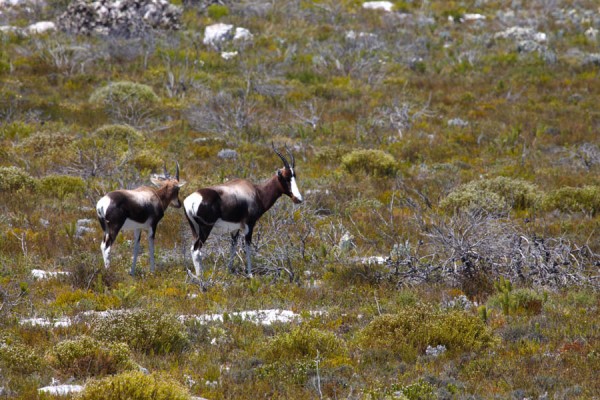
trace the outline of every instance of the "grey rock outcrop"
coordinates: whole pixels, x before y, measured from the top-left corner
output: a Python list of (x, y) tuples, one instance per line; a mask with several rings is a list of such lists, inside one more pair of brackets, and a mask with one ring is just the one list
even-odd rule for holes
[(58, 25), (60, 29), (69, 33), (86, 35), (95, 34), (131, 37), (139, 36), (153, 29), (174, 30), (180, 29), (180, 20), (183, 8), (171, 4), (165, 0), (97, 0), (93, 1), (75, 0), (68, 6), (67, 11), (58, 17)]

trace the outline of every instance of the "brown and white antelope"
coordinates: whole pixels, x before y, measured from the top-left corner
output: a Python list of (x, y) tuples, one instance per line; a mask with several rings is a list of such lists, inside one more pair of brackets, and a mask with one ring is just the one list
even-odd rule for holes
[(296, 182), (295, 165), (295, 158), (286, 146), (290, 162), (272, 145), (273, 149), (283, 162), (284, 167), (278, 170), (274, 176), (265, 182), (257, 185), (242, 179), (237, 179), (218, 185), (200, 189), (190, 195), (184, 199), (184, 207), (186, 216), (192, 229), (194, 241), (191, 252), (197, 278), (202, 270), (202, 257), (201, 248), (213, 230), (221, 234), (230, 233), (232, 238), (229, 268), (232, 272), (236, 245), (240, 232), (244, 234), (248, 276), (252, 276), (251, 255), (251, 245), (253, 229), (261, 216), (270, 209), (280, 196), (284, 194), (290, 197), (296, 203), (301, 203), (303, 199)]
[(177, 209), (181, 207), (179, 196), (180, 189), (186, 182), (179, 182), (179, 165), (177, 162), (175, 178), (171, 177), (165, 167), (163, 176), (153, 175), (150, 180), (157, 188), (144, 186), (131, 190), (118, 190), (110, 192), (99, 200), (96, 207), (98, 218), (104, 232), (101, 248), (103, 255), (105, 267), (108, 268), (110, 264), (110, 254), (111, 248), (120, 230), (134, 230), (134, 248), (133, 261), (130, 273), (133, 277), (139, 249), (141, 230), (148, 230), (150, 265), (152, 273), (155, 269), (154, 254), (154, 239), (158, 223), (163, 217), (166, 210), (170, 204)]

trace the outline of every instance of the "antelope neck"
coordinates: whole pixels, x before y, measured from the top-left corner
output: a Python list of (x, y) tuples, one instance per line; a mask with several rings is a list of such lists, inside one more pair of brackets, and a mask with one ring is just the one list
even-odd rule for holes
[(260, 199), (265, 211), (269, 210), (280, 196), (284, 193), (283, 188), (279, 180), (277, 175), (276, 175), (260, 185), (257, 185), (257, 189)]

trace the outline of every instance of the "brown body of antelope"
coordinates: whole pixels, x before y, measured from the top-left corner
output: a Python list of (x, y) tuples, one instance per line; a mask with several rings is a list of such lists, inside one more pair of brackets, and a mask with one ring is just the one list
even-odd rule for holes
[(144, 186), (131, 190), (118, 190), (110, 192), (99, 200), (96, 207), (98, 217), (104, 233), (101, 248), (106, 269), (110, 266), (110, 254), (111, 248), (120, 230), (134, 230), (134, 248), (133, 261), (130, 273), (133, 277), (138, 254), (142, 229), (148, 231), (150, 266), (152, 273), (155, 269), (154, 254), (154, 239), (158, 223), (163, 217), (169, 205), (178, 208), (182, 207), (179, 197), (180, 188), (186, 183), (179, 181), (179, 165), (177, 164), (175, 179), (170, 177), (165, 168), (163, 176), (152, 176), (151, 181), (157, 188)]
[(229, 269), (232, 270), (235, 248), (240, 232), (244, 235), (246, 256), (247, 260), (246, 272), (248, 276), (252, 276), (251, 257), (251, 245), (253, 229), (261, 216), (272, 207), (279, 197), (286, 194), (296, 203), (301, 203), (303, 199), (296, 182), (295, 161), (290, 151), (286, 148), (290, 157), (290, 162), (272, 146), (275, 152), (284, 163), (284, 167), (278, 170), (274, 176), (262, 184), (255, 184), (247, 180), (237, 179), (218, 185), (200, 189), (185, 198), (184, 203), (185, 214), (192, 229), (194, 242), (191, 249), (192, 258), (197, 276), (202, 272), (202, 257), (201, 248), (213, 230), (219, 233), (230, 233), (232, 239)]

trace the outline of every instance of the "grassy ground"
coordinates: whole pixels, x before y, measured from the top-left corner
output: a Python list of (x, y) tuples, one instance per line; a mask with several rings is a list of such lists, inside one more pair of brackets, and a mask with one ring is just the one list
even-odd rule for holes
[[(0, 395), (12, 398), (53, 398), (37, 391), (54, 380), (87, 386), (82, 398), (106, 398), (108, 386), (116, 390), (112, 398), (285, 398), (418, 399), (517, 398), (591, 399), (600, 397), (597, 372), (600, 368), (599, 304), (600, 116), (596, 106), (600, 88), (598, 50), (600, 22), (595, 1), (552, 2), (395, 1), (395, 12), (364, 10), (357, 1), (225, 2), (226, 6), (184, 6), (181, 31), (153, 32), (140, 38), (74, 36), (59, 32), (35, 36), (0, 33)], [(288, 145), (295, 154), (299, 187), (307, 201), (298, 207), (284, 197), (260, 221), (255, 232), (254, 278), (242, 276), (243, 249), (236, 256), (236, 275), (226, 272), (229, 242), (214, 236), (205, 246), (207, 291), (186, 280), (191, 236), (181, 210), (168, 209), (156, 237), (157, 273), (149, 273), (145, 234), (135, 277), (127, 275), (133, 249), (131, 233), (118, 236), (110, 271), (102, 269), (101, 229), (95, 218), (95, 202), (109, 190), (149, 185), (149, 174), (181, 164), (182, 199), (197, 188), (237, 177), (260, 181), (271, 177), (281, 162), (269, 147)], [(224, 41), (219, 49), (202, 43), (204, 27), (220, 21), (249, 29), (251, 41)], [(64, 2), (51, 1), (35, 13), (19, 8), (3, 14), (4, 22), (18, 27), (64, 12)], [(285, 309), (297, 314), (295, 321), (262, 324), (242, 319), (237, 311)], [(37, 326), (22, 321), (36, 316), (50, 322), (69, 321), (68, 326)], [(70, 273), (49, 279), (33, 279), (33, 269)], [(223, 321), (204, 322), (192, 316), (223, 313)], [(517, 39), (505, 32), (513, 26), (532, 28)], [(235, 159), (219, 156), (222, 149), (235, 150)], [(486, 20), (468, 21), (469, 13), (480, 13)], [(222, 58), (221, 51), (238, 51), (232, 59)], [(385, 261), (367, 263), (375, 255)]]

